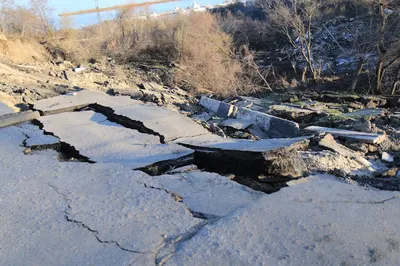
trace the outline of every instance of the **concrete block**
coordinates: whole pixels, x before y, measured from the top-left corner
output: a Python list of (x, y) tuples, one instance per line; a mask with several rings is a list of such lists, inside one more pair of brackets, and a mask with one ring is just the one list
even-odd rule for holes
[(254, 121), (254, 124), (258, 126), (270, 137), (294, 137), (299, 135), (299, 126), (297, 123), (270, 115), (261, 112), (255, 111), (245, 108), (239, 108), (237, 113), (236, 118), (241, 120)]
[(237, 112), (237, 108), (233, 105), (226, 103), (213, 99), (203, 96), (202, 97), (200, 101), (200, 104), (207, 109), (213, 112), (219, 117), (225, 118), (230, 117), (234, 117), (236, 112)]

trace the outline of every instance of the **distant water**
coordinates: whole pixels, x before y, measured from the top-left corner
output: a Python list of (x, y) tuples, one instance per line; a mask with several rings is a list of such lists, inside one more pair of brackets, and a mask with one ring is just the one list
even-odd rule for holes
[[(192, 0), (186, 0), (180, 1), (159, 4), (147, 7), (146, 9), (138, 9), (139, 12), (144, 12), (153, 13), (151, 12), (159, 13), (169, 11), (171, 11), (177, 7), (184, 9), (192, 6), (193, 2)], [(86, 14), (78, 15), (73, 17), (74, 21), (74, 25), (77, 29), (78, 27), (91, 25), (97, 23), (97, 13)], [(118, 13), (117, 9), (112, 11), (106, 11), (100, 13), (102, 20), (107, 20), (114, 19)], [(195, 2), (200, 6), (207, 5), (214, 5), (225, 2), (222, 0), (199, 0)], [(100, 2), (99, 6), (104, 7), (117, 5), (119, 4), (115, 2), (106, 4)], [(78, 11), (71, 8), (71, 9), (67, 11)]]

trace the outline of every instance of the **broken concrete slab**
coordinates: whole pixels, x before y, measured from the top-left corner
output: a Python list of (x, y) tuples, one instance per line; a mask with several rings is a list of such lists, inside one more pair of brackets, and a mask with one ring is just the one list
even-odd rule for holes
[(276, 116), (286, 119), (293, 120), (300, 122), (304, 122), (304, 120), (312, 118), (313, 116), (317, 114), (314, 110), (306, 109), (288, 105), (282, 105), (284, 104), (280, 105), (274, 105), (270, 106), (270, 108), (268, 112), (273, 115)]
[(34, 105), (34, 109), (40, 112), (45, 115), (55, 114), (59, 113), (79, 110), (92, 104), (98, 103), (111, 108), (118, 106), (119, 107), (128, 105), (139, 104), (140, 102), (132, 100), (129, 96), (116, 96), (114, 97), (101, 92), (95, 91), (83, 90), (72, 94), (62, 95), (55, 97), (38, 101)]
[(200, 102), (200, 104), (208, 110), (214, 112), (218, 117), (225, 118), (230, 117), (234, 117), (237, 110), (237, 109), (238, 108), (233, 105), (223, 102), (213, 99), (203, 96), (202, 95)]
[(219, 138), (215, 140), (209, 140), (208, 142), (206, 137), (202, 138), (203, 141), (193, 142), (189, 141), (192, 139), (185, 139), (177, 140), (177, 143), (200, 150), (216, 151), (220, 150), (233, 151), (256, 152), (266, 152), (274, 149), (287, 148), (296, 150), (303, 149), (308, 146), (308, 139), (311, 137), (284, 138), (278, 139), (269, 139), (256, 141), (233, 139)]
[[(0, 158), (1, 165), (0, 184), (0, 192), (1, 196), (0, 205), (2, 212), (0, 219), (1, 226), (0, 231), (0, 260), (3, 265), (72, 265), (92, 264), (97, 265), (127, 265), (140, 258), (141, 254), (125, 251), (113, 243), (100, 242), (96, 237), (96, 232), (92, 232), (77, 221), (68, 221), (66, 217), (69, 201), (55, 189), (48, 184), (51, 179), (61, 178), (58, 171), (63, 165), (51, 154), (43, 153), (26, 156), (22, 155), (23, 148), (19, 147), (25, 138), (24, 134), (30, 130), (12, 126), (0, 129), (0, 145), (1, 149)], [(77, 178), (84, 179), (91, 175), (95, 175), (102, 172), (93, 173), (88, 169)], [(79, 166), (72, 162), (70, 167), (75, 168)], [(104, 171), (103, 176), (104, 180), (109, 178)], [(62, 179), (68, 179), (74, 177), (66, 175)]]
[(48, 135), (44, 134), (44, 131), (38, 128), (38, 130), (28, 131), (27, 130), (25, 134), (27, 138), (25, 142), (24, 143), (26, 147), (52, 145), (60, 142), (60, 140), (56, 137), (52, 135)]
[(344, 113), (343, 116), (347, 117), (356, 118), (369, 118), (373, 117), (382, 116), (385, 114), (385, 110), (383, 109), (364, 109), (357, 111), (348, 113)]
[(343, 177), (352, 177), (356, 176), (365, 177), (374, 177), (374, 172), (370, 171), (366, 166), (353, 158), (347, 157), (335, 152), (328, 150), (324, 150), (316, 152), (312, 151), (304, 151), (300, 152), (302, 157), (305, 162), (310, 173), (328, 173)]
[(178, 113), (156, 106), (148, 104), (139, 104), (135, 105), (114, 108), (114, 114), (128, 118), (134, 121), (139, 121), (147, 128), (162, 135), (165, 142), (169, 142), (175, 139), (203, 135), (211, 135), (211, 133), (189, 118)]
[(182, 197), (182, 201), (189, 207), (191, 211), (202, 214), (206, 219), (220, 218), (232, 212), (238, 208), (256, 200), (264, 194), (256, 192), (248, 188), (228, 179), (229, 178), (214, 173), (202, 172), (192, 172), (190, 173), (181, 173), (174, 175), (165, 175), (154, 177), (155, 180), (160, 183), (163, 188)]
[(260, 127), (269, 137), (295, 137), (299, 135), (299, 126), (297, 123), (277, 117), (260, 112), (244, 108), (239, 108), (236, 117), (238, 119), (246, 121), (252, 121), (256, 125)]
[(7, 114), (13, 113), (15, 111), (9, 107), (8, 106), (1, 102), (0, 103), (0, 116)]
[(336, 152), (339, 154), (348, 158), (353, 158), (360, 163), (365, 166), (368, 170), (372, 172), (376, 170), (375, 169), (374, 165), (358, 153), (348, 148), (347, 147), (336, 142), (334, 138), (331, 134), (327, 134), (319, 141), (318, 145), (320, 146)]
[(174, 144), (160, 144), (160, 140), (157, 136), (141, 133), (135, 130), (129, 129), (115, 123), (108, 121), (104, 115), (90, 111), (81, 112), (65, 113), (41, 117), (39, 120), (43, 125), (43, 129), (47, 132), (51, 133), (60, 138), (61, 141), (69, 144), (75, 148), (80, 154), (88, 158), (92, 161), (104, 163), (118, 163), (126, 166), (132, 169), (143, 167), (162, 161), (179, 158), (192, 153), (190, 149)]
[(247, 121), (236, 119), (231, 118), (223, 121), (219, 124), (220, 126), (233, 128), (239, 130), (244, 130), (251, 126), (254, 123), (251, 121)]
[(7, 114), (0, 116), (0, 128), (5, 127), (6, 127), (17, 124), (36, 119), (36, 118), (40, 117), (40, 113), (36, 111), (27, 111), (25, 112), (13, 113)]
[(306, 128), (305, 129), (305, 130), (318, 133), (328, 133), (334, 136), (340, 137), (366, 143), (373, 144), (379, 144), (383, 142), (383, 141), (387, 139), (387, 135), (383, 134), (379, 134), (367, 133), (360, 132), (347, 130), (331, 128), (315, 126), (311, 126)]
[(200, 104), (209, 110), (217, 114), (217, 116), (225, 118), (230, 117), (235, 117), (240, 120), (244, 121), (248, 121), (260, 127), (268, 136), (273, 137), (294, 137), (299, 135), (299, 126), (297, 123), (277, 117), (260, 112), (245, 108), (238, 108), (233, 105), (229, 104), (216, 100), (203, 96), (200, 101)]
[(388, 162), (390, 163), (394, 161), (394, 156), (386, 152), (383, 152), (381, 156), (381, 158), (383, 161)]
[(269, 136), (264, 133), (259, 126), (256, 125), (252, 125), (252, 126), (248, 128), (248, 131), (254, 136), (259, 139), (269, 139)]
[(139, 101), (134, 100), (126, 96), (111, 96), (104, 93), (91, 91), (79, 91), (76, 96), (64, 95), (49, 99), (38, 101), (33, 107), (46, 115), (79, 110), (84, 107), (89, 106), (106, 115), (109, 119), (118, 123), (127, 123), (139, 130), (146, 131), (145, 134), (151, 132), (162, 137), (166, 141), (170, 141), (182, 137), (188, 137), (206, 134), (212, 134), (192, 120), (176, 112), (171, 111), (167, 109), (149, 104), (144, 104)]
[(272, 139), (256, 141), (236, 140), (229, 140), (199, 145), (186, 144), (181, 142), (181, 144), (196, 151), (194, 157), (195, 164), (199, 166), (199, 168), (222, 174), (232, 174), (257, 178), (262, 175), (266, 176), (265, 182), (276, 180), (280, 181), (295, 178), (302, 177), (306, 172), (306, 166), (296, 151), (307, 148), (309, 142), (307, 138), (302, 138), (288, 139)]
[[(368, 264), (375, 263), (385, 265), (393, 265), (397, 263), (400, 252), (398, 245), (400, 241), (400, 232), (392, 227), (400, 218), (400, 211), (398, 207), (400, 201), (398, 193), (371, 190), (345, 183), (331, 176), (319, 176), (306, 178), (311, 181), (282, 189), (279, 193), (275, 193), (261, 198), (257, 201), (241, 208), (231, 215), (211, 225), (206, 226), (196, 235), (184, 243), (181, 247), (169, 260), (165, 265), (204, 265), (204, 261), (211, 265), (265, 265), (267, 261), (269, 265), (313, 265)], [(381, 232), (391, 232), (390, 236)], [(360, 243), (369, 243), (361, 246)]]

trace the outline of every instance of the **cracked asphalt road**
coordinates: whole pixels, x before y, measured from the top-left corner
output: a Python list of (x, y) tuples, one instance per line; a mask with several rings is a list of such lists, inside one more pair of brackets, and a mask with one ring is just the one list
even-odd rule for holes
[[(45, 136), (39, 128), (28, 123), (0, 129), (0, 265), (340, 265), (396, 265), (400, 256), (400, 232), (397, 227), (400, 216), (400, 193), (368, 189), (344, 182), (332, 176), (325, 175), (311, 176), (299, 182), (291, 182), (290, 186), (270, 195), (254, 191), (218, 174), (199, 171), (151, 176), (141, 171), (132, 170), (137, 160), (135, 153), (113, 143), (115, 139), (131, 146), (135, 139), (145, 155), (145, 147), (157, 155), (159, 151), (151, 145), (177, 145), (176, 143), (160, 144), (157, 135), (141, 133), (105, 120), (103, 116), (90, 111), (43, 117), (45, 130), (57, 131), (56, 136)], [(58, 141), (58, 136), (61, 141), (71, 142), (79, 152), (91, 159), (95, 159), (96, 163), (60, 161), (58, 152), (50, 149), (26, 151), (29, 145), (46, 145)], [(86, 137), (80, 126), (96, 131)], [(107, 160), (107, 152), (118, 155), (116, 160)], [(202, 136), (195, 141), (205, 141), (207, 137)], [(103, 125), (111, 132), (102, 131)], [(154, 161), (145, 161), (145, 165)]]

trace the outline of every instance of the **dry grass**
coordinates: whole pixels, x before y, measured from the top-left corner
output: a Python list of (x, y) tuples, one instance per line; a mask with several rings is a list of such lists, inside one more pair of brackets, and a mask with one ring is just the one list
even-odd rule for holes
[(105, 56), (115, 57), (120, 63), (127, 63), (132, 61), (151, 60), (171, 61), (176, 62), (178, 66), (174, 72), (174, 80), (176, 84), (183, 86), (195, 93), (208, 92), (222, 96), (232, 95), (253, 91), (250, 80), (246, 74), (246, 67), (241, 60), (238, 60), (233, 48), (233, 42), (231, 36), (221, 31), (215, 17), (209, 13), (205, 13), (168, 17), (160, 19), (143, 19), (133, 18), (128, 11), (124, 11), (113, 21), (109, 21), (96, 26), (79, 30), (66, 29), (58, 33), (58, 39), (52, 41), (54, 45), (63, 51), (68, 59), (77, 63), (84, 63), (91, 58), (99, 59)]

